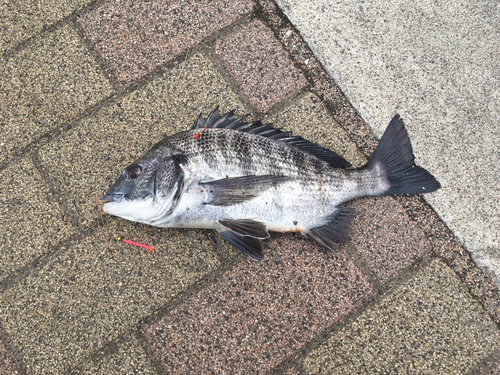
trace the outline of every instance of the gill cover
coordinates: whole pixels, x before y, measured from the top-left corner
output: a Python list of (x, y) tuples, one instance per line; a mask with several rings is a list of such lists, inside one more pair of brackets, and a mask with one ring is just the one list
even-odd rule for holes
[(103, 208), (104, 212), (130, 220), (142, 222), (150, 224), (165, 217), (171, 213), (175, 207), (183, 189), (184, 173), (177, 158), (173, 157), (167, 157), (159, 161), (154, 159), (147, 162), (141, 160), (126, 168), (113, 186), (101, 200), (106, 203)]

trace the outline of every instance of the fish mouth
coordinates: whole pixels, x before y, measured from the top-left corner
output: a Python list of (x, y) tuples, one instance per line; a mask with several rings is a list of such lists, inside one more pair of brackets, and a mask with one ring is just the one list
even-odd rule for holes
[(101, 198), (101, 200), (103, 203), (104, 204), (112, 202), (116, 202), (117, 203), (121, 202), (124, 196), (124, 194), (107, 194)]

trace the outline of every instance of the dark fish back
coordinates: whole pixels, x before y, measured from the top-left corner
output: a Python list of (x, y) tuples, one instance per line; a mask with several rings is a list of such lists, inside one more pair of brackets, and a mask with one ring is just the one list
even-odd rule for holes
[(194, 134), (200, 134), (199, 130), (190, 130), (173, 136), (170, 141), (176, 148), (178, 152), (184, 154), (192, 167), (197, 163), (200, 168), (209, 168), (215, 170), (225, 169), (230, 170), (241, 170), (243, 174), (252, 175), (266, 174), (291, 176), (297, 178), (314, 178), (327, 174), (333, 170), (328, 163), (305, 151), (292, 145), (272, 139), (249, 133), (225, 129), (212, 129), (208, 128), (196, 139)]

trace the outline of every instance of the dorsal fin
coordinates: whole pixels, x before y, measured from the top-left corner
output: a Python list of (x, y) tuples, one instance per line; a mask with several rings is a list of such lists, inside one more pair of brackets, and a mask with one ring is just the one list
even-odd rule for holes
[(239, 118), (233, 117), (235, 111), (233, 110), (222, 116), (219, 114), (219, 105), (208, 115), (207, 119), (203, 118), (201, 112), (194, 124), (193, 129), (204, 128), (224, 128), (258, 135), (279, 141), (288, 143), (301, 149), (325, 161), (335, 168), (347, 168), (352, 165), (339, 155), (332, 151), (298, 136), (291, 136), (290, 132), (286, 132), (273, 127), (272, 124), (264, 124), (259, 120), (255, 122), (249, 123), (243, 121), (248, 115)]
[(205, 120), (202, 115), (202, 113), (200, 113), (198, 117), (195, 121), (193, 125), (193, 129), (202, 128), (206, 127), (205, 126)]

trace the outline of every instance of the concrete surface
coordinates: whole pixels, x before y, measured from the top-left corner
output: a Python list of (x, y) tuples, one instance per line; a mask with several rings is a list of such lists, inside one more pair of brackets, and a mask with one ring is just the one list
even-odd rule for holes
[[(420, 196), (368, 198), (351, 202), (358, 209), (348, 241), (333, 255), (297, 234), (274, 234), (265, 244), (266, 259), (258, 264), (240, 255), (214, 231), (157, 229), (101, 214), (94, 195), (102, 196), (124, 168), (164, 136), (189, 128), (201, 110), (206, 115), (215, 105), (270, 122), (338, 152), (356, 166), (362, 166), (377, 145), (377, 139), (280, 9), (271, 0), (216, 2), (123, 1), (98, 2), (2, 3), (0, 15), (0, 119), (0, 374), (163, 374), (167, 373), (302, 374), (341, 365), (347, 373), (375, 366), (385, 373), (415, 366), (478, 374), (498, 374), (500, 359), (500, 298), (492, 278), (478, 268), (447, 226)], [(422, 154), (421, 145), (432, 141), (450, 149), (457, 134), (444, 128), (441, 135), (424, 139), (410, 120), (410, 135), (415, 137), (420, 163), (441, 174), (434, 150)], [(154, 252), (114, 240), (116, 235), (155, 247)], [(321, 23), (324, 7), (315, 14), (317, 31)], [(391, 55), (406, 60), (405, 50), (394, 50)], [(376, 103), (367, 89), (366, 109)]]
[(345, 0), (336, 2), (324, 1), (315, 2), (288, 0), (277, 0), (280, 6), (368, 125), (380, 136), (394, 114), (399, 113), (407, 125), (419, 163), (433, 172), (444, 188), (426, 199), (469, 251), (477, 264), (490, 273), (500, 286), (500, 181), (500, 134), (498, 130), (500, 119), (500, 32), (500, 4), (496, 1), (470, 1), (460, 0), (443, 3), (428, 1), (412, 1), (374, 2)]

